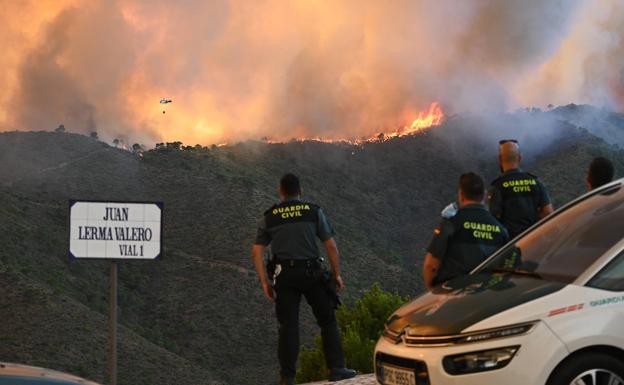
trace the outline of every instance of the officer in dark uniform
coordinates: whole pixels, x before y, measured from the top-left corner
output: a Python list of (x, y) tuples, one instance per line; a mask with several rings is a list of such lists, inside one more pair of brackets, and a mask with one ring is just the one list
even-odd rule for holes
[(609, 159), (602, 157), (598, 157), (593, 159), (590, 165), (586, 179), (589, 190), (592, 190), (610, 182), (613, 180), (614, 172), (614, 168), (613, 164)]
[[(334, 232), (320, 207), (300, 199), (301, 189), (299, 180), (294, 174), (286, 174), (281, 178), (279, 190), (281, 202), (267, 210), (259, 223), (256, 237), (253, 248), (253, 260), (265, 294), (268, 299), (275, 301), (276, 313), (279, 324), (279, 336), (278, 353), (280, 365), (280, 385), (293, 384), (296, 372), (296, 366), (299, 350), (299, 306), (302, 294), (311, 307), (321, 330), (326, 363), (330, 373), (330, 380), (334, 381), (354, 377), (356, 372), (345, 367), (340, 337), (335, 316), (335, 309), (337, 302), (336, 290), (341, 290), (344, 286), (340, 273), (339, 254), (334, 238)], [(273, 256), (274, 270), (273, 277), (268, 277), (263, 263), (264, 249), (270, 244)], [(321, 263), (317, 238), (323, 242), (327, 252), (333, 275), (326, 274)]]
[(488, 211), (484, 205), (485, 187), (483, 180), (479, 175), (471, 172), (461, 175), (459, 183), (458, 200), (459, 208), (453, 217), (443, 217), (440, 227), (435, 230), (435, 234), (428, 248), (424, 263), (423, 272), (424, 283), (428, 289), (446, 281), (468, 273), (509, 240), (509, 235), (503, 225), (492, 215)]
[(518, 144), (516, 140), (501, 140), (499, 150), (499, 159), (502, 175), (492, 182), (489, 194), (489, 202), (490, 212), (503, 223), (513, 238), (541, 219), (553, 212), (553, 207), (545, 187), (537, 177), (520, 169), (520, 163), (522, 158)]

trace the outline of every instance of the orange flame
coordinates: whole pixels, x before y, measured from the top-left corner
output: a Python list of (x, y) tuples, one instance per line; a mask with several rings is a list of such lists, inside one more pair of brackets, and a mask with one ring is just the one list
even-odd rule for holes
[(422, 111), (418, 112), (418, 116), (408, 125), (406, 125), (393, 132), (379, 134), (377, 137), (393, 138), (413, 134), (428, 128), (439, 125), (441, 124), (444, 118), (443, 110), (437, 102), (432, 102), (427, 112)]
[[(317, 137), (296, 138), (295, 141), (312, 141), (328, 143), (342, 143), (359, 144), (363, 143), (385, 141), (390, 139), (414, 134), (425, 130), (434, 126), (437, 126), (443, 123), (445, 116), (443, 111), (438, 102), (433, 102), (427, 111), (419, 111), (416, 117), (412, 120), (410, 124), (405, 125), (394, 131), (384, 132), (377, 133), (368, 137), (364, 137), (361, 139), (332, 139)], [(268, 143), (281, 143), (278, 141), (274, 141), (267, 138), (262, 139)], [(406, 114), (413, 117), (417, 113), (411, 112)]]

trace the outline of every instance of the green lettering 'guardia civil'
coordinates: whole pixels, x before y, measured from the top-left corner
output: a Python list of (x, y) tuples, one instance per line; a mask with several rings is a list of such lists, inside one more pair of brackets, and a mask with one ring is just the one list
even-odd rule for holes
[(280, 207), (273, 209), (272, 214), (274, 215), (286, 213), (291, 212), (298, 212), (302, 210), (310, 210), (310, 206), (307, 204), (304, 204), (300, 205), (294, 205), (282, 207)]
[(624, 302), (624, 296), (615, 296), (617, 297), (612, 297), (600, 299), (598, 300), (590, 301), (590, 306), (594, 307)]
[(468, 221), (466, 221), (463, 225), (464, 229), (471, 230), (475, 230), (488, 232), (492, 232), (501, 233), (502, 231), (500, 227), (501, 226), (484, 223)]
[(503, 186), (504, 188), (515, 187), (524, 186), (537, 185), (537, 181), (534, 179), (521, 179), (519, 180), (515, 180), (507, 181), (503, 182)]

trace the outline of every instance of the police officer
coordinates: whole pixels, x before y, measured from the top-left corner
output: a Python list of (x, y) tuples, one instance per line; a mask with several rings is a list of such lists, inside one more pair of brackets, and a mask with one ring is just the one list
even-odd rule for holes
[(614, 168), (612, 163), (609, 159), (602, 157), (598, 157), (593, 159), (590, 165), (587, 176), (587, 183), (589, 190), (592, 190), (603, 185), (608, 183), (612, 181), (614, 174)]
[[(256, 237), (253, 248), (253, 259), (265, 296), (270, 300), (274, 301), (279, 327), (278, 355), (280, 364), (280, 385), (293, 384), (296, 372), (296, 366), (299, 349), (299, 306), (302, 294), (311, 307), (321, 330), (324, 352), (327, 366), (330, 372), (330, 380), (334, 381), (354, 377), (356, 372), (345, 367), (340, 337), (335, 316), (336, 298), (336, 290), (342, 290), (344, 285), (340, 272), (339, 255), (334, 236), (334, 232), (320, 207), (300, 199), (301, 189), (299, 180), (294, 174), (286, 174), (281, 178), (279, 190), (281, 202), (267, 210), (259, 223)], [(328, 254), (332, 272), (331, 276), (325, 274), (322, 267), (316, 237), (322, 241)], [(275, 266), (274, 277), (268, 277), (263, 262), (264, 248), (270, 244)], [(328, 284), (334, 284), (335, 290), (328, 290)], [(269, 281), (274, 278), (274, 285)]]
[(425, 286), (429, 289), (443, 282), (468, 273), (509, 240), (509, 236), (506, 229), (494, 216), (489, 213), (483, 203), (485, 194), (485, 186), (482, 178), (476, 174), (471, 172), (461, 175), (459, 182), (458, 201), (459, 209), (452, 217), (443, 217), (441, 224), (436, 230), (425, 257), (423, 275)]
[(520, 164), (522, 157), (517, 140), (501, 140), (499, 148), (499, 161), (502, 175), (492, 182), (489, 197), (490, 212), (503, 223), (512, 238), (516, 236), (541, 219), (553, 212), (553, 207), (545, 187), (537, 177), (520, 169)]

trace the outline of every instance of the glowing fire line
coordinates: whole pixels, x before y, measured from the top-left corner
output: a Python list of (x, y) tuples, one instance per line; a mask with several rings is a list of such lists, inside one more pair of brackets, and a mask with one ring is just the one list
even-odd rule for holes
[[(360, 139), (329, 139), (317, 137), (299, 138), (293, 140), (300, 142), (311, 141), (330, 143), (346, 143), (357, 144), (369, 142), (374, 142), (385, 141), (393, 138), (405, 136), (420, 132), (432, 127), (442, 124), (444, 117), (444, 113), (438, 102), (433, 102), (427, 111), (420, 111), (417, 117), (409, 125), (405, 125), (394, 131), (378, 133), (374, 135)], [(283, 143), (283, 142), (267, 139), (263, 140), (268, 143)]]
[(437, 102), (433, 102), (430, 107), (427, 113), (423, 112), (424, 111), (419, 112), (418, 117), (412, 121), (412, 122), (409, 126), (405, 126), (398, 130), (388, 133), (384, 133), (384, 137), (391, 138), (412, 134), (434, 126), (440, 125), (444, 119), (444, 114), (441, 108)]

